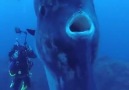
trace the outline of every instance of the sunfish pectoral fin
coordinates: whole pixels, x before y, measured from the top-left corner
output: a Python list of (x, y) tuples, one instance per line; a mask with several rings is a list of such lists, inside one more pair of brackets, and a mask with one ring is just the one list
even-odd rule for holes
[(37, 30), (30, 29), (26, 29), (29, 34), (33, 36), (35, 35), (35, 31)]

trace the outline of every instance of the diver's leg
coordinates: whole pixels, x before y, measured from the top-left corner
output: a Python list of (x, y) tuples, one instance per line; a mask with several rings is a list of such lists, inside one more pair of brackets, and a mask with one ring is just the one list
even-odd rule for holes
[(13, 81), (13, 88), (12, 86), (13, 90), (19, 90), (21, 83), (22, 79), (20, 78), (15, 77)]
[(28, 76), (26, 76), (25, 78), (24, 76), (22, 88), (25, 88), (22, 90), (26, 90), (26, 89), (31, 87), (30, 77)]

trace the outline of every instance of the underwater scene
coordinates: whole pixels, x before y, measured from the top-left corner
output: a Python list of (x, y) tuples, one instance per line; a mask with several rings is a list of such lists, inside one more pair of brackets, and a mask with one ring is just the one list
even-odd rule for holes
[(0, 90), (129, 90), (129, 17), (129, 1), (125, 0), (121, 1), (122, 0), (0, 0), (0, 62)]

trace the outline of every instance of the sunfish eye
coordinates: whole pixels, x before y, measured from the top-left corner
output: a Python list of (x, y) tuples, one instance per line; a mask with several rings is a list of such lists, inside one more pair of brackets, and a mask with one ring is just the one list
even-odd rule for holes
[(44, 16), (46, 12), (45, 6), (41, 6), (40, 11), (40, 15)]

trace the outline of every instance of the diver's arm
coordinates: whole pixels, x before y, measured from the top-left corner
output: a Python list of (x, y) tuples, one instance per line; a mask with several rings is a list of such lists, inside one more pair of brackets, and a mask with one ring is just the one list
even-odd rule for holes
[(36, 58), (37, 57), (33, 50), (30, 50), (28, 53), (29, 58)]
[(27, 53), (29, 58), (36, 58), (37, 56), (36, 55), (30, 46), (27, 48)]

